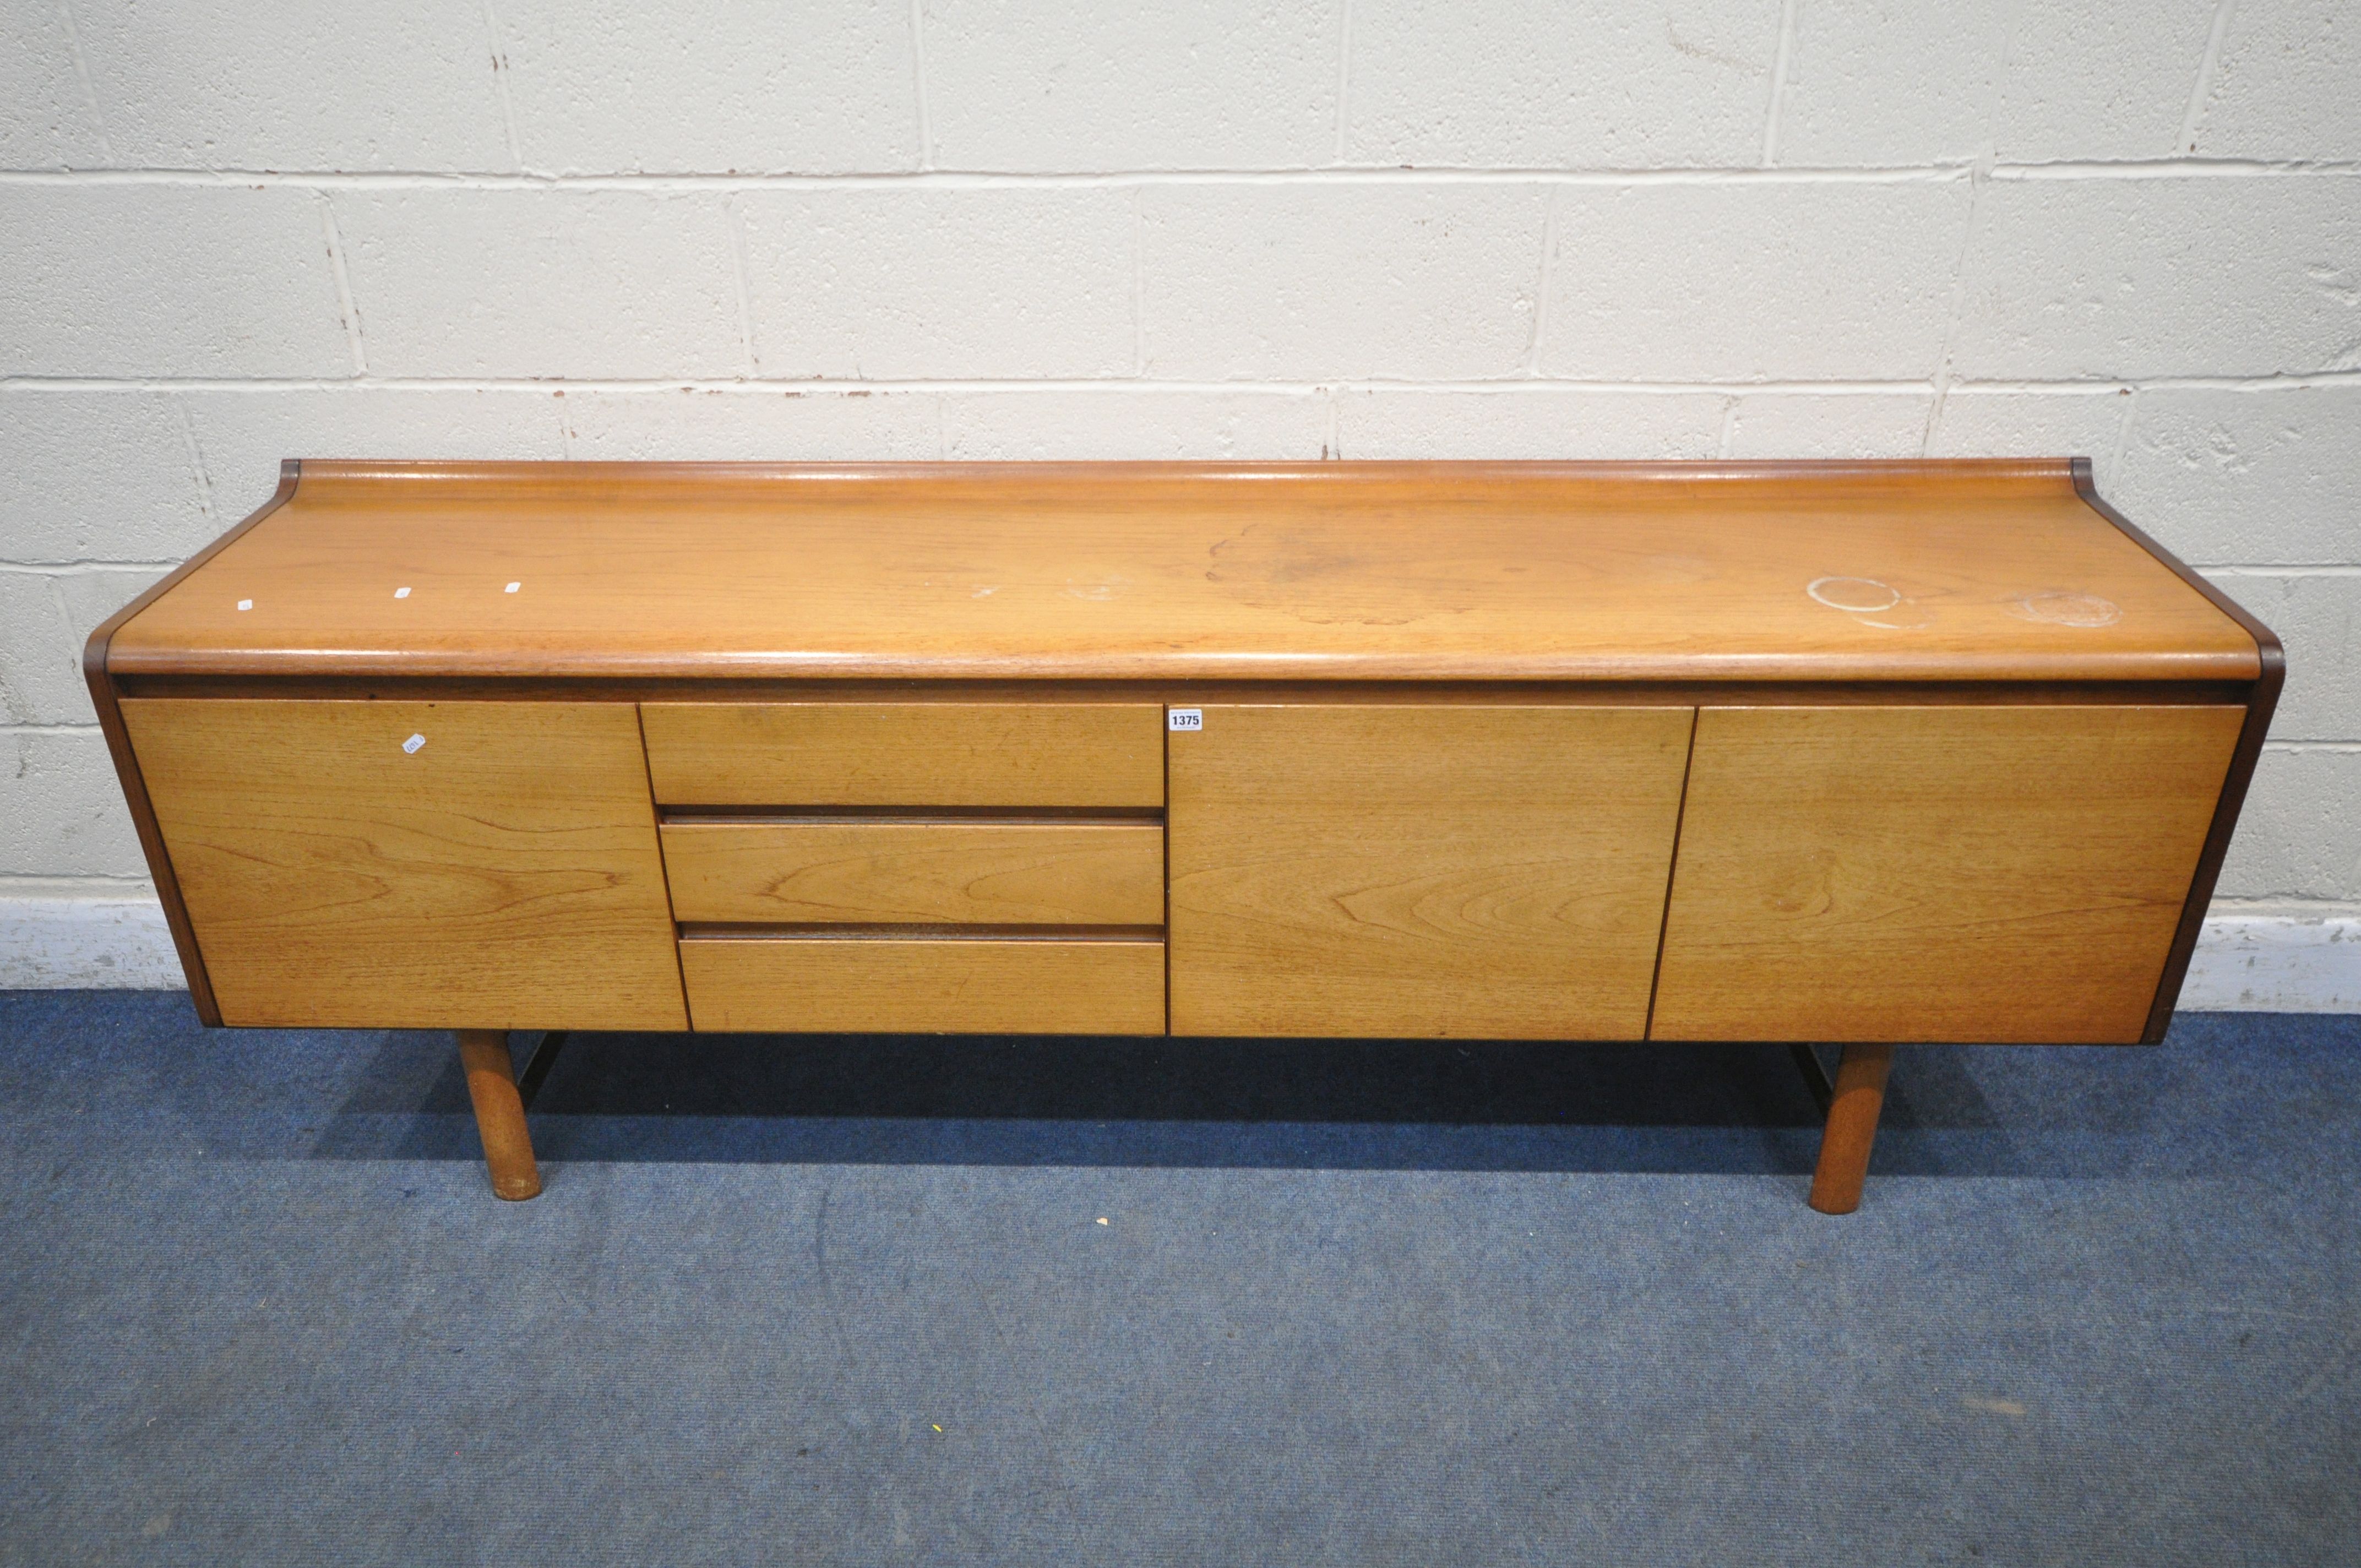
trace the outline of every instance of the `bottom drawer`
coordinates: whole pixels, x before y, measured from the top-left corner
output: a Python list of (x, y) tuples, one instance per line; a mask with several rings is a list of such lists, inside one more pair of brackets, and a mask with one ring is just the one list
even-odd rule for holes
[(1159, 1035), (1165, 1032), (1165, 948), (1161, 939), (909, 937), (744, 936), (685, 937), (679, 945), (693, 1029), (712, 1032), (905, 1032)]

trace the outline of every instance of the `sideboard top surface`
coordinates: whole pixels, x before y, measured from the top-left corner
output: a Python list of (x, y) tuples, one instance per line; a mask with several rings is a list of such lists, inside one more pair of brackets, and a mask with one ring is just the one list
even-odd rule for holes
[(399, 676), (1496, 680), (2248, 680), (2260, 671), (2256, 638), (2083, 499), (2065, 461), (1769, 466), (1498, 464), (825, 466), (304, 462), (291, 494), (115, 629), (105, 656), (113, 673)]

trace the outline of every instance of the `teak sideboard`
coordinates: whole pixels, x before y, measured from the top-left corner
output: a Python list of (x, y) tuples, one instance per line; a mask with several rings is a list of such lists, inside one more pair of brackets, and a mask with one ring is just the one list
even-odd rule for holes
[(202, 1018), (209, 1025), (456, 1029), (496, 1192), (539, 1191), (507, 1031), (593, 1029), (1760, 1041), (1842, 1046), (1811, 1202), (1835, 1213), (1858, 1204), (1893, 1047), (1910, 1042), (2156, 1042), (2167, 1025), (2283, 677), (2277, 639), (2103, 503), (2081, 460), (1754, 465), (1484, 464), (832, 466), (289, 462), (271, 501), (92, 636), (86, 674)]

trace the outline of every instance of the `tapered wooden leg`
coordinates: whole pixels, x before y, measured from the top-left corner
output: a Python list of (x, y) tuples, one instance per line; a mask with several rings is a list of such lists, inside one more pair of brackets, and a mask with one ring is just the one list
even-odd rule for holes
[(493, 1190), (503, 1200), (529, 1200), (541, 1192), (541, 1183), (530, 1141), (523, 1105), (514, 1076), (506, 1032), (498, 1030), (459, 1030), (457, 1036)]
[(1830, 1214), (1850, 1213), (1859, 1207), (1894, 1049), (1893, 1046), (1852, 1044), (1843, 1047), (1809, 1199), (1811, 1208)]

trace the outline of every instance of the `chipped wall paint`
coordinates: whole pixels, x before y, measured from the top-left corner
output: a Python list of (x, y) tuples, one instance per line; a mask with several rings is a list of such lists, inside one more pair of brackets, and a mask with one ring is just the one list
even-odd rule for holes
[(2361, 919), (2347, 917), (2312, 919), (2286, 916), (2235, 916), (2208, 919), (2185, 982), (2180, 1005), (2188, 1011), (2275, 1011), (2335, 1013), (2361, 1012)]

